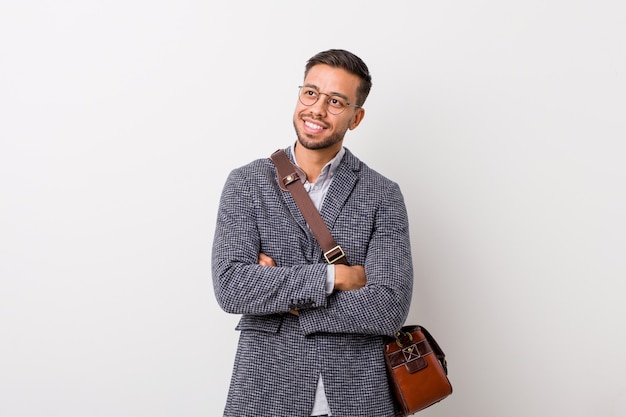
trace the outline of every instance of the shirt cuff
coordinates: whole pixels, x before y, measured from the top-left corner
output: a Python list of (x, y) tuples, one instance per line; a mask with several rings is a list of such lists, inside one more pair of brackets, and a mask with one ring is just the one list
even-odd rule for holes
[(334, 289), (335, 275), (335, 266), (333, 265), (328, 265), (327, 269), (326, 288), (326, 295), (328, 295), (332, 294)]

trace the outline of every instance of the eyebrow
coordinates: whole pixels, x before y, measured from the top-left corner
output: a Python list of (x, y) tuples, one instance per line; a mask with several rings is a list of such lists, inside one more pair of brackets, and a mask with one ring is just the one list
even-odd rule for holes
[(311, 84), (304, 84), (305, 87), (308, 87), (313, 88), (319, 92), (323, 94), (326, 94), (330, 96), (337, 96), (342, 98), (349, 102), (350, 101), (346, 95), (337, 92), (323, 93), (321, 92), (319, 88), (315, 85)]

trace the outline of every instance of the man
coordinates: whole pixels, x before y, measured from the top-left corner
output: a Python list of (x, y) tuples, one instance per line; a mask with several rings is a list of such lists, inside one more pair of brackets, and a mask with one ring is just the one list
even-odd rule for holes
[(321, 249), (290, 194), (279, 187), (275, 168), (270, 158), (262, 158), (231, 172), (224, 187), (220, 202), (212, 254), (213, 283), (218, 302), (226, 312), (243, 315), (237, 327), (240, 337), (224, 415), (228, 417), (302, 417), (326, 415), (336, 417), (389, 417), (401, 415), (394, 403), (387, 379), (383, 354), (383, 335), (392, 335), (404, 324), (410, 305), (413, 275), (407, 214), (399, 186), (368, 167), (343, 146), (344, 134), (360, 125), (365, 113), (363, 106), (371, 87), (371, 78), (367, 66), (355, 54), (342, 50), (328, 50), (315, 55), (307, 63), (293, 118), (297, 141), (285, 151), (306, 175), (305, 187), (337, 243), (345, 253), (350, 265), (326, 263)]

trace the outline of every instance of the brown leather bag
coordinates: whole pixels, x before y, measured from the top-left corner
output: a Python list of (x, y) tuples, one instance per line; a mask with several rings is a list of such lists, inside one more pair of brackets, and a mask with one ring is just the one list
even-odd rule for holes
[(395, 338), (388, 338), (385, 344), (385, 357), (389, 379), (397, 401), (405, 416), (409, 416), (442, 400), (452, 393), (452, 387), (447, 375), (447, 365), (444, 353), (429, 332), (423, 326), (414, 325), (405, 326), (397, 333)]

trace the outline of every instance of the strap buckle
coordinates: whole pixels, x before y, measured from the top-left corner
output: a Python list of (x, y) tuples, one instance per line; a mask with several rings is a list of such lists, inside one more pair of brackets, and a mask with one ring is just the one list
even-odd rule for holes
[(404, 348), (403, 341), (406, 342), (407, 340), (412, 343), (413, 341), (413, 337), (411, 332), (401, 330), (397, 332), (395, 336), (395, 340), (397, 344), (400, 348)]
[(294, 172), (290, 174), (283, 178), (283, 184), (286, 186), (298, 180), (300, 180), (300, 177), (298, 173), (296, 172)]
[(336, 263), (339, 260), (345, 257), (345, 253), (339, 245), (335, 246), (335, 247), (324, 253), (324, 256), (327, 262), (327, 263), (332, 264)]

